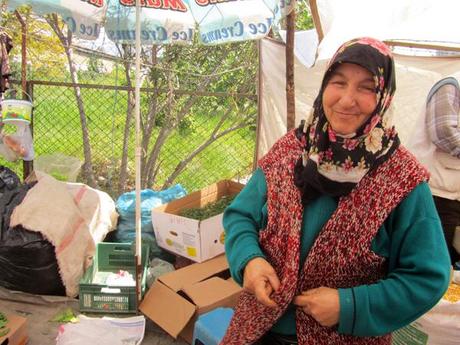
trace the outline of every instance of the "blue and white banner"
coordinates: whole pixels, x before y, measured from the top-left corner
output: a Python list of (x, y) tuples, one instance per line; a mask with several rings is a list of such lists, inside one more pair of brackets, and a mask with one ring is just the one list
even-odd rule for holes
[[(141, 0), (141, 42), (153, 44), (191, 43), (194, 37), (195, 25), (194, 19), (187, 4), (181, 0)], [(108, 36), (112, 41), (117, 42), (131, 43), (135, 41), (135, 26), (136, 22), (135, 9), (135, 0), (113, 0), (109, 2), (106, 16), (105, 29)]]
[(225, 1), (207, 0), (186, 0), (189, 4), (191, 10), (198, 25), (199, 37), (202, 43), (207, 44), (214, 44), (227, 42), (258, 39), (266, 36), (271, 29), (278, 1), (250, 0), (229, 0)]
[[(149, 44), (192, 43), (197, 29), (199, 41), (205, 44), (215, 44), (238, 41), (259, 39), (267, 35), (275, 21), (279, 19), (287, 3), (294, 0), (141, 0), (141, 43)], [(103, 25), (108, 37), (113, 41), (119, 43), (134, 43), (136, 18), (135, 13), (135, 0), (7, 0), (10, 11), (23, 4), (31, 5), (34, 12), (41, 15), (54, 12), (59, 14), (67, 24), (69, 29), (75, 36), (85, 39), (97, 39)]]

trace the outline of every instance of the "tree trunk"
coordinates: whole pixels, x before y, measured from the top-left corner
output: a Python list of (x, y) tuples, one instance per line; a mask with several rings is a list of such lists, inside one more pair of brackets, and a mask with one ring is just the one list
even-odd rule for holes
[(72, 38), (72, 34), (69, 29), (67, 33), (67, 37), (65, 37), (63, 31), (59, 26), (58, 17), (54, 14), (47, 18), (47, 21), (59, 38), (65, 50), (68, 61), (70, 73), (79, 112), (82, 134), (84, 157), (83, 171), (87, 184), (92, 187), (96, 187), (96, 183), (93, 172), (92, 163), (91, 148), (87, 123), (86, 116), (84, 108), (84, 104), (81, 93), (81, 89), (78, 85), (78, 78), (76, 69), (73, 60), (73, 52), (71, 46)]
[[(151, 80), (153, 87), (153, 92), (150, 98), (149, 105), (149, 109), (145, 117), (141, 117), (142, 121), (142, 157), (141, 166), (144, 167), (147, 165), (147, 152), (149, 152), (149, 148), (153, 132), (155, 127), (156, 117), (159, 112), (162, 111), (163, 107), (158, 108), (159, 102), (159, 96), (160, 84), (159, 75), (156, 69), (158, 65), (158, 53), (160, 49), (157, 45), (153, 45), (151, 52), (152, 59), (151, 64), (150, 74), (152, 75)], [(147, 184), (148, 177), (146, 173), (147, 169), (143, 168), (143, 172), (141, 178), (141, 184), (144, 188)]]
[[(118, 193), (121, 194), (126, 191), (127, 170), (129, 147), (130, 128), (133, 116), (134, 104), (135, 101), (134, 98), (133, 90), (130, 89), (127, 94), (127, 101), (126, 118), (123, 137), (122, 160), (121, 158), (120, 172), (118, 184)], [(128, 87), (132, 88), (132, 83), (130, 75), (130, 66), (129, 57), (126, 51), (127, 47), (125, 45), (123, 48), (123, 53), (119, 50), (120, 54), (123, 58), (124, 69)]]
[[(197, 96), (190, 96), (187, 101), (174, 117), (172, 108), (171, 110), (171, 117), (161, 129), (154, 146), (150, 154), (145, 167), (145, 174), (147, 177), (147, 182), (146, 186), (151, 186), (154, 184), (156, 172), (158, 171), (159, 165), (158, 159), (162, 148), (165, 142), (171, 133), (190, 111), (191, 108), (196, 101)], [(204, 91), (213, 80), (217, 78), (216, 76), (206, 76), (195, 91)], [(212, 72), (211, 75), (215, 73), (220, 66), (218, 64)]]

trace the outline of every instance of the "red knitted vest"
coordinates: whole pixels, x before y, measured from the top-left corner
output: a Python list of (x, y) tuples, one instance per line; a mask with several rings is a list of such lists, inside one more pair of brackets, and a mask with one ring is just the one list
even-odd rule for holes
[[(336, 210), (320, 232), (306, 259), (303, 269), (299, 277), (300, 234), (303, 211), (300, 192), (293, 182), (294, 167), (303, 150), (293, 130), (278, 141), (267, 155), (260, 160), (259, 165), (264, 172), (267, 184), (268, 196), (268, 221), (266, 229), (260, 231), (260, 245), (281, 281), (280, 289), (272, 295), (279, 308), (274, 309), (266, 307), (259, 303), (252, 294), (244, 291), (241, 295), (229, 327), (221, 343), (239, 345), (252, 344), (268, 331), (284, 312), (295, 296), (306, 290), (323, 286), (335, 288), (355, 286), (374, 283), (386, 275), (386, 260), (371, 251), (371, 242), (390, 212), (420, 183), (428, 179), (428, 173), (407, 150), (401, 147), (394, 153), (392, 157), (362, 179), (349, 195), (340, 199)], [(342, 345), (346, 344), (375, 345), (391, 345), (391, 335), (379, 337), (359, 337), (339, 334), (336, 329), (321, 326), (315, 320), (298, 309), (296, 314), (297, 336), (300, 345)]]

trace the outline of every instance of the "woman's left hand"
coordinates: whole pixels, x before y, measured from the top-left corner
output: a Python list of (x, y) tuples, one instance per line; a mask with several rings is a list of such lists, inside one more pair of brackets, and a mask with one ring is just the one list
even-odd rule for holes
[(293, 301), (294, 305), (300, 307), (307, 314), (312, 316), (321, 326), (331, 327), (335, 325), (339, 322), (340, 306), (339, 295), (338, 290), (326, 287), (317, 288), (305, 291), (300, 295), (296, 296)]

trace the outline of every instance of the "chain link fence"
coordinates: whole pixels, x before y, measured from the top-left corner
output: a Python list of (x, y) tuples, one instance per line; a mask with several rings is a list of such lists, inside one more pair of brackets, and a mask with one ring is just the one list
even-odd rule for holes
[[(83, 100), (91, 150), (91, 164), (99, 188), (113, 195), (118, 193), (117, 185), (122, 155), (128, 98), (126, 90), (107, 89), (102, 86), (86, 85), (80, 89)], [(34, 147), (37, 161), (42, 156), (60, 154), (76, 158), (83, 163), (85, 159), (83, 150), (82, 127), (73, 87), (66, 84), (39, 82), (30, 82), (34, 103), (33, 121)], [(231, 132), (216, 140), (194, 157), (172, 183), (180, 183), (190, 192), (222, 179), (242, 178), (251, 172), (255, 147), (255, 113), (249, 116), (253, 124)], [(155, 189), (160, 189), (178, 164), (192, 152), (209, 140), (211, 133), (221, 118), (217, 116), (191, 114), (183, 124), (175, 128), (163, 145), (159, 160), (161, 161), (154, 184), (148, 187)], [(133, 189), (135, 172), (134, 168), (135, 122), (131, 121), (128, 138), (128, 178), (124, 190)], [(5, 164), (22, 176), (22, 164), (20, 162)], [(146, 112), (148, 93), (143, 91), (141, 112)], [(56, 161), (55, 175), (59, 178), (59, 166), (65, 162)], [(158, 127), (151, 139), (153, 145), (157, 139), (155, 135), (160, 129)], [(217, 102), (226, 100), (226, 96), (214, 97)], [(87, 182), (81, 172), (78, 177), (78, 181)], [(197, 103), (205, 98), (210, 96), (201, 96)], [(64, 175), (67, 167), (61, 167)], [(242, 116), (235, 112), (234, 117)], [(249, 102), (255, 102), (252, 97)]]
[[(143, 188), (162, 189), (179, 182), (189, 193), (223, 179), (243, 179), (253, 170), (256, 134), (257, 100), (255, 93), (255, 71), (236, 71), (253, 81), (248, 93), (229, 92), (212, 86), (205, 90), (189, 90), (170, 88), (156, 89), (147, 87), (141, 90), (141, 129), (143, 165)], [(42, 78), (28, 81), (28, 93), (32, 95), (34, 105), (33, 120), (34, 149), (37, 163), (49, 154), (55, 157), (55, 163), (65, 165), (62, 155), (75, 158), (83, 164), (90, 164), (97, 188), (105, 191), (114, 197), (124, 192), (134, 189), (135, 132), (134, 111), (132, 107), (134, 89), (126, 86), (126, 80), (117, 64), (92, 55), (78, 58), (79, 78), (86, 83), (70, 83), (68, 71), (62, 67), (62, 60), (56, 60), (55, 68), (50, 67), (48, 72), (30, 72), (29, 76)], [(8, 162), (2, 159), (0, 163), (14, 170), (19, 176), (23, 175), (23, 162)], [(87, 129), (91, 160), (85, 150), (82, 128)], [(77, 177), (77, 181), (89, 184), (82, 168)], [(123, 158), (126, 154), (126, 180), (120, 182), (120, 177), (123, 173)], [(65, 179), (69, 176), (60, 176), (58, 168), (54, 173), (55, 177)], [(182, 116), (178, 115), (186, 106), (190, 106)], [(108, 80), (102, 84), (91, 84), (87, 82), (98, 82)], [(198, 85), (198, 80), (189, 85)], [(156, 104), (156, 108), (152, 110), (152, 104)], [(14, 77), (20, 75), (16, 70)], [(87, 125), (82, 125), (83, 118)], [(104, 77), (110, 74), (112, 78)]]

